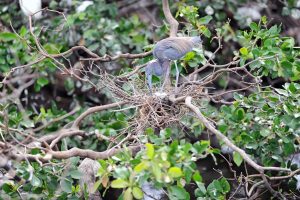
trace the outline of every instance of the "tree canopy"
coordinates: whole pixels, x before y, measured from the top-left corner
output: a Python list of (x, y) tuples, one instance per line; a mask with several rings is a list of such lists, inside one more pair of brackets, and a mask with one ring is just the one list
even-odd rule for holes
[[(25, 12), (22, 0), (17, 5), (15, 1), (4, 0), (0, 6), (0, 199), (146, 199), (152, 197), (159, 199), (298, 199), (300, 184), (299, 172), (300, 162), (300, 82), (299, 36), (300, 14), (299, 1), (231, 1), (135, 0), (59, 1), (51, 0), (43, 1), (34, 13)], [(153, 76), (153, 94), (149, 90), (145, 78), (145, 67), (153, 58), (152, 51), (157, 42), (168, 37), (186, 37), (200, 36), (203, 41), (202, 47), (195, 48), (176, 62), (180, 72), (178, 87), (175, 92), (176, 65), (172, 61), (170, 79), (162, 92), (160, 88), (162, 77)]]

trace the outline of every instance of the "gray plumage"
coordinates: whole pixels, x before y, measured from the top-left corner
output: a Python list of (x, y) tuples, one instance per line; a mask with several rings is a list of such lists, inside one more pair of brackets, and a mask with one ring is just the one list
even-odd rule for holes
[(165, 61), (166, 60), (177, 60), (184, 56), (187, 53), (191, 51), (196, 46), (201, 43), (201, 39), (198, 35), (197, 37), (172, 37), (164, 39), (158, 42), (155, 46), (153, 52), (154, 57), (160, 61), (161, 62)]
[[(160, 41), (154, 46), (153, 53), (155, 60), (150, 61), (146, 67), (146, 73), (147, 83), (151, 92), (152, 88), (152, 75), (160, 76), (164, 75), (164, 81), (162, 87), (162, 89), (165, 84), (166, 80), (169, 75), (170, 71), (170, 60), (177, 60), (183, 57), (187, 53), (191, 51), (195, 47), (200, 44), (202, 41), (199, 35), (195, 37), (172, 37), (164, 39)], [(176, 83), (178, 82), (179, 74), (178, 68), (175, 62), (176, 70)]]

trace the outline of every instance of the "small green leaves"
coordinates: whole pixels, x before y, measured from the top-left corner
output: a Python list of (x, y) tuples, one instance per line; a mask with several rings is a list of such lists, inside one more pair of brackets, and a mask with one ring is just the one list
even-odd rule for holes
[(80, 171), (76, 170), (73, 170), (69, 172), (69, 173), (73, 179), (78, 179), (82, 178), (82, 175)]
[(233, 153), (233, 160), (237, 166), (240, 166), (243, 161), (243, 160), (242, 156), (237, 152), (235, 150)]
[(268, 24), (267, 23), (267, 17), (266, 16), (262, 16), (261, 20), (264, 25)]
[(182, 170), (178, 167), (171, 167), (168, 171), (169, 176), (173, 178), (178, 178), (182, 176), (183, 175)]
[(146, 146), (146, 154), (149, 159), (153, 159), (154, 157), (154, 148), (153, 144), (148, 143), (144, 146)]
[(245, 47), (243, 47), (239, 50), (240, 52), (243, 56), (247, 56), (248, 54), (248, 49)]
[(7, 42), (12, 41), (18, 39), (18, 36), (16, 34), (8, 32), (1, 32), (0, 35), (0, 41)]
[(152, 171), (157, 181), (161, 181), (162, 175), (161, 167), (156, 163), (152, 163)]
[(2, 190), (6, 192), (5, 193), (9, 194), (10, 193), (14, 191), (15, 191), (14, 185), (10, 183), (4, 183), (2, 186)]
[(72, 191), (72, 182), (66, 179), (62, 179), (60, 182), (61, 189), (65, 192), (67, 193), (71, 193)]
[(211, 33), (209, 29), (205, 26), (201, 25), (199, 28), (200, 30), (204, 35), (205, 36), (208, 38), (212, 37), (211, 36)]
[(230, 186), (227, 180), (224, 177), (219, 180), (214, 180), (207, 186), (207, 190), (205, 187), (203, 183), (197, 182), (196, 182), (198, 187), (195, 191), (195, 196), (199, 198), (200, 199), (225, 199), (226, 194), (230, 191)]
[(170, 197), (171, 200), (188, 200), (190, 199), (190, 195), (189, 194), (184, 188), (177, 186), (170, 186), (168, 190)]
[(250, 27), (253, 31), (258, 31), (259, 29), (258, 25), (254, 22), (251, 22)]
[(41, 77), (37, 79), (37, 84), (42, 87), (48, 84), (49, 82), (49, 80), (48, 79), (44, 77)]
[(136, 166), (135, 165), (134, 171), (138, 173), (148, 168), (148, 163), (145, 161), (143, 161), (140, 163)]
[(205, 152), (209, 147), (210, 143), (208, 140), (202, 140), (199, 142), (194, 143), (193, 147), (195, 148), (198, 154), (201, 154)]
[(134, 197), (134, 198), (138, 199), (142, 199), (144, 195), (143, 191), (138, 187), (133, 187), (132, 192), (132, 193)]
[(266, 137), (270, 135), (271, 133), (271, 131), (265, 128), (261, 130), (260, 133), (261, 136)]
[(129, 183), (126, 181), (122, 179), (115, 179), (117, 180), (113, 180), (111, 183), (111, 187), (114, 188), (125, 188), (129, 186)]
[(196, 182), (202, 182), (202, 177), (199, 172), (200, 171), (196, 171), (193, 175), (193, 180)]
[(245, 112), (243, 108), (238, 108), (234, 113), (236, 119), (239, 121), (243, 120), (245, 116)]
[(31, 181), (30, 181), (32, 185), (32, 186), (37, 187), (41, 186), (42, 182), (39, 178), (34, 175), (33, 174)]
[(212, 16), (208, 15), (208, 16), (203, 17), (199, 19), (199, 23), (202, 25), (206, 25), (212, 20)]
[(35, 87), (35, 91), (40, 91), (40, 89), (49, 83), (49, 80), (47, 78), (43, 77), (39, 77), (36, 82)]
[(225, 179), (224, 177), (219, 180), (219, 181), (222, 188), (222, 191), (224, 194), (230, 192), (230, 185), (228, 181), (227, 182), (226, 177)]
[(124, 200), (133, 200), (132, 191), (131, 187), (130, 189), (129, 187), (124, 193)]
[(284, 142), (283, 149), (285, 156), (288, 156), (295, 152), (295, 148), (293, 143), (289, 142), (285, 143)]

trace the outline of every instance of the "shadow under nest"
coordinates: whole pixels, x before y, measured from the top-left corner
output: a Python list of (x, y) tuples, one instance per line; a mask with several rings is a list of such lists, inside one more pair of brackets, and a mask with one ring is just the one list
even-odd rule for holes
[(161, 130), (167, 127), (180, 125), (180, 120), (189, 113), (191, 114), (189, 109), (185, 105), (185, 98), (189, 96), (193, 97), (194, 103), (200, 105), (203, 98), (207, 97), (207, 95), (204, 91), (201, 85), (182, 85), (178, 87), (178, 91), (175, 95), (175, 87), (173, 87), (169, 84), (164, 88), (163, 92), (157, 92), (160, 88), (154, 88), (153, 94), (151, 94), (144, 80), (143, 80), (136, 76), (134, 78), (118, 79), (108, 74), (103, 74), (101, 77), (101, 86), (106, 88), (116, 101), (126, 101), (129, 107), (134, 107), (138, 110), (135, 115), (131, 120), (131, 127), (138, 133), (142, 132), (149, 127)]

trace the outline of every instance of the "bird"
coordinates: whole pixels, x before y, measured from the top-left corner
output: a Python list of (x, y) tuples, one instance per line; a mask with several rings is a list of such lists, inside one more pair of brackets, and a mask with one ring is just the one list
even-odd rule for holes
[(200, 36), (196, 36), (192, 37), (172, 37), (166, 38), (156, 43), (153, 49), (153, 56), (155, 59), (150, 61), (145, 68), (145, 72), (148, 86), (151, 94), (152, 94), (152, 75), (161, 76), (163, 75), (163, 82), (161, 89), (162, 91), (166, 83), (170, 73), (170, 65), (171, 61), (175, 61), (176, 72), (176, 76), (175, 93), (177, 87), (179, 76), (179, 72), (176, 61), (184, 56), (189, 52), (193, 50), (193, 48), (201, 45), (202, 41)]
[(42, 13), (37, 11), (40, 11), (42, 8), (42, 0), (19, 0), (19, 2), (22, 12), (27, 16), (32, 15), (34, 14), (33, 18), (36, 19), (40, 19), (42, 17)]

